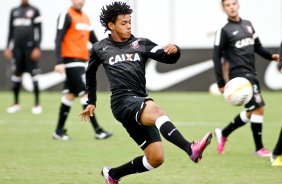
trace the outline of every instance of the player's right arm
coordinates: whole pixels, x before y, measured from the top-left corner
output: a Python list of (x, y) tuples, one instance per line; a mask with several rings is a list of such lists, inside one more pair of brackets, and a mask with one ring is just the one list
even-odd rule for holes
[(96, 95), (97, 86), (97, 82), (96, 75), (98, 68), (101, 63), (101, 62), (96, 52), (95, 51), (95, 45), (92, 46), (90, 53), (90, 57), (86, 71), (85, 78), (86, 76), (86, 89), (88, 96), (88, 102), (87, 100), (88, 105), (87, 106), (79, 115), (80, 116), (82, 121), (89, 121), (90, 117), (93, 116), (93, 113), (96, 108), (97, 94)]
[(96, 106), (97, 97), (96, 93), (97, 87), (97, 82), (96, 75), (98, 68), (101, 63), (101, 62), (95, 50), (95, 43), (94, 45), (91, 49), (90, 53), (90, 57), (86, 71), (86, 90), (88, 94), (88, 99), (87, 103)]
[(223, 31), (223, 29), (219, 29), (216, 34), (216, 35), (213, 52), (213, 57), (214, 69), (217, 82), (219, 88), (222, 93), (225, 85), (225, 82), (223, 73), (222, 64), (221, 60), (223, 55), (224, 49), (224, 47), (226, 43), (226, 39), (227, 39), (225, 34)]
[(61, 13), (58, 19), (57, 28), (56, 38), (55, 43), (55, 48), (56, 62), (55, 71), (60, 72), (58, 73), (62, 73), (64, 72), (64, 68), (62, 54), (62, 43), (66, 33), (69, 28), (71, 24), (71, 18), (68, 14), (67, 11), (65, 11)]
[(4, 55), (7, 60), (11, 60), (13, 56), (12, 50), (11, 47), (12, 47), (11, 45), (14, 38), (13, 37), (14, 33), (13, 20), (14, 22), (13, 17), (13, 11), (14, 13), (13, 9), (10, 13), (9, 26), (9, 30), (8, 35), (7, 44), (6, 48), (4, 52)]

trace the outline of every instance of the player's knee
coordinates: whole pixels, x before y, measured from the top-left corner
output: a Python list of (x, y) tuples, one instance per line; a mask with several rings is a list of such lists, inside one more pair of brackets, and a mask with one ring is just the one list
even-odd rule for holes
[(151, 112), (152, 113), (157, 116), (161, 116), (165, 115), (165, 113), (155, 102), (151, 101), (147, 101), (146, 103), (147, 107), (148, 105)]
[(263, 115), (264, 113), (264, 107), (260, 107), (256, 109), (251, 113), (254, 114)]
[(74, 98), (71, 98), (71, 96), (65, 95), (61, 98), (61, 103), (62, 103), (70, 107), (72, 106)]
[(259, 112), (262, 116), (264, 113), (264, 107), (260, 107), (259, 110)]
[(75, 95), (71, 93), (66, 93), (68, 94), (64, 94), (64, 98), (66, 98), (68, 100), (72, 101), (77, 97)]
[(149, 155), (151, 156), (147, 157), (148, 162), (152, 167), (156, 168), (160, 166), (164, 163), (164, 155), (162, 154), (152, 154), (154, 155)]

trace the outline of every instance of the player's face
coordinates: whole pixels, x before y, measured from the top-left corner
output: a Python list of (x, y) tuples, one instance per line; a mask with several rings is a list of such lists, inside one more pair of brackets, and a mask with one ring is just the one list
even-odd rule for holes
[(74, 8), (78, 10), (81, 10), (84, 5), (85, 1), (86, 0), (71, 0), (72, 2), (73, 9)]
[(131, 16), (128, 14), (124, 15), (118, 15), (115, 23), (109, 23), (109, 27), (111, 30), (112, 36), (115, 41), (117, 41), (121, 42), (125, 41), (129, 39), (131, 35)]
[(237, 0), (225, 0), (222, 5), (223, 7), (224, 12), (225, 12), (230, 19), (235, 19), (239, 17), (238, 13), (239, 9), (239, 5)]

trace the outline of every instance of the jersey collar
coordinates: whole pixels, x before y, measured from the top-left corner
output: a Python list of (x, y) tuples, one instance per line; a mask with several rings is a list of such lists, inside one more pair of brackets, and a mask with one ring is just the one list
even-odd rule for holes
[(241, 23), (242, 21), (241, 17), (240, 16), (239, 21), (235, 21), (228, 18), (228, 22), (233, 23)]

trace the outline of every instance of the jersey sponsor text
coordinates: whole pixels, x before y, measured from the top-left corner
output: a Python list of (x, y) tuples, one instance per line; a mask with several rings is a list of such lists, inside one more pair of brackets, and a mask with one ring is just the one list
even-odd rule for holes
[(138, 53), (134, 53), (136, 54), (124, 54), (113, 56), (109, 58), (109, 64), (112, 65), (113, 65), (119, 62), (128, 61), (140, 61), (140, 57)]
[(254, 39), (252, 38), (243, 38), (245, 39), (238, 40), (235, 44), (236, 48), (242, 48), (246, 46), (253, 45), (254, 45)]

